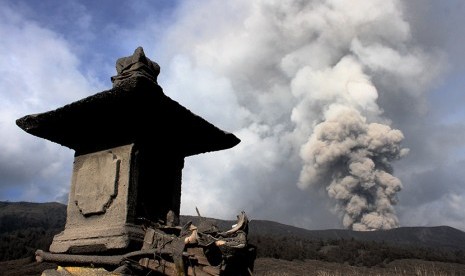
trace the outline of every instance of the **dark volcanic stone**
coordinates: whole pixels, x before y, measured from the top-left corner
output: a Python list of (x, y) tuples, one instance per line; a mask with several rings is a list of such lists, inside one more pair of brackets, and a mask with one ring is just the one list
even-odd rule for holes
[(151, 80), (141, 75), (123, 80), (118, 86), (64, 106), (55, 110), (43, 113), (24, 116), (16, 121), (17, 125), (30, 134), (52, 141), (75, 150), (77, 155), (133, 143), (151, 145), (157, 144), (162, 147), (167, 147), (183, 156), (188, 156), (213, 151), (227, 149), (237, 145), (240, 141), (236, 136), (220, 129), (190, 111), (165, 95), (161, 87)]

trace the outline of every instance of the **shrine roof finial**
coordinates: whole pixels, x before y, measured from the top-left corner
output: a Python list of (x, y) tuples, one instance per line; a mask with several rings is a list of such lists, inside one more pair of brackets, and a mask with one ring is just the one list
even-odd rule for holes
[(128, 78), (136, 76), (143, 76), (148, 78), (157, 84), (157, 78), (160, 72), (160, 66), (155, 62), (146, 57), (142, 47), (139, 46), (134, 52), (131, 56), (119, 58), (116, 62), (116, 67), (117, 75), (110, 78), (114, 87), (118, 86), (122, 81)]

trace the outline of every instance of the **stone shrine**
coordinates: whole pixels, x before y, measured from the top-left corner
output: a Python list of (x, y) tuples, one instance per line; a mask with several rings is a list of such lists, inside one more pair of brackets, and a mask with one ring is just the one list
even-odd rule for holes
[(96, 94), (48, 112), (28, 115), (17, 120), (17, 125), (30, 134), (49, 140), (74, 150), (75, 154), (67, 212), (67, 222), (63, 232), (55, 236), (50, 248), (51, 253), (84, 254), (96, 253), (100, 254), (123, 252), (140, 247), (144, 239), (144, 233), (139, 218), (155, 222), (173, 220), (179, 217), (180, 208), (182, 171), (185, 157), (202, 153), (227, 149), (236, 146), (240, 141), (236, 136), (220, 129), (190, 111), (165, 95), (156, 80), (161, 68), (145, 56), (143, 49), (139, 46), (132, 56), (121, 58), (116, 63), (117, 75), (112, 78), (113, 88)]

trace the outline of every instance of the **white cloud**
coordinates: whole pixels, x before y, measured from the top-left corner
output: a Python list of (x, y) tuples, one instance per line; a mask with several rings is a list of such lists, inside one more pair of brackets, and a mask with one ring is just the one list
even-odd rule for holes
[[(79, 58), (72, 53), (69, 43), (61, 35), (40, 26), (35, 22), (23, 17), (17, 12), (4, 5), (0, 12), (0, 35), (4, 38), (0, 42), (0, 89), (1, 93), (0, 110), (0, 132), (2, 136), (0, 163), (1, 194), (2, 200), (52, 200), (68, 190), (70, 178), (70, 166), (72, 162), (72, 151), (51, 142), (31, 136), (20, 129), (15, 123), (16, 119), (28, 114), (48, 111), (84, 97), (100, 85), (87, 79), (78, 69), (80, 65)], [(12, 199), (7, 197), (11, 194), (15, 194)]]

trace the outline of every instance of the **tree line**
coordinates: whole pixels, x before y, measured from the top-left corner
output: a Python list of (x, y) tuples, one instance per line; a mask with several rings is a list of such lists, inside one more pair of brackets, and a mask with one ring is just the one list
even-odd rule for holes
[(257, 258), (264, 257), (288, 260), (291, 261), (309, 259), (348, 264), (354, 266), (364, 266), (368, 267), (377, 266), (382, 266), (395, 260), (404, 259), (419, 259), (429, 261), (447, 262), (465, 264), (465, 251), (461, 250), (442, 248), (432, 248), (409, 246), (399, 246), (383, 242), (365, 241), (361, 241), (353, 239), (307, 240), (293, 237), (283, 236), (279, 237), (268, 235), (249, 235), (249, 242), (257, 247)]

